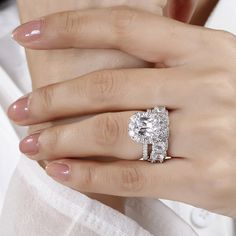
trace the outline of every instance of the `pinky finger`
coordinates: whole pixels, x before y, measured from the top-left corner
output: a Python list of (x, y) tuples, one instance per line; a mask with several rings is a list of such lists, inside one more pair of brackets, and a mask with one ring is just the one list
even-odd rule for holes
[(142, 161), (123, 161), (107, 162), (76, 160), (68, 159), (52, 162), (46, 166), (47, 174), (57, 181), (69, 187), (82, 192), (88, 192), (130, 197), (154, 197), (175, 200), (179, 200), (179, 197), (183, 199), (183, 191), (187, 192), (187, 179), (189, 182), (189, 176), (186, 176), (191, 173), (189, 160), (175, 158), (165, 162), (164, 164), (153, 164)]

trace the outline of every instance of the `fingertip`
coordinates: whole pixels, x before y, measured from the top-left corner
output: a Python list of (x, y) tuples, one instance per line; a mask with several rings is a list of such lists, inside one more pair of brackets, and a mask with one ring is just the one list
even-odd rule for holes
[(22, 140), (19, 145), (19, 148), (21, 152), (27, 155), (34, 155), (38, 153), (39, 151), (39, 143), (38, 141), (41, 133), (40, 132), (36, 132), (38, 133), (32, 134)]
[(69, 180), (69, 178), (71, 170), (70, 166), (67, 163), (63, 162), (52, 162), (48, 164), (45, 169), (47, 174), (54, 179), (60, 181), (64, 182)]
[(27, 96), (25, 96), (19, 99), (11, 105), (10, 106), (8, 109), (7, 113), (9, 118), (13, 121), (17, 123), (22, 122), (23, 122), (29, 118), (29, 114), (28, 99), (29, 97)]
[(23, 24), (17, 27), (12, 33), (12, 39), (22, 45), (27, 44), (28, 44), (37, 40), (41, 37), (42, 31), (43, 20), (41, 19), (37, 20), (34, 20)]

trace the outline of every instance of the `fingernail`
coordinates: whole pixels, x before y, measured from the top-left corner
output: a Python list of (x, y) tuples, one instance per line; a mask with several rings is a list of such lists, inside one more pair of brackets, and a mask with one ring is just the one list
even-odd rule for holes
[(54, 162), (47, 165), (46, 170), (47, 174), (53, 178), (58, 180), (61, 181), (68, 181), (70, 172), (70, 168), (67, 164), (63, 163), (58, 163)]
[(27, 137), (21, 141), (19, 147), (21, 152), (27, 155), (34, 155), (38, 153), (39, 151), (39, 144), (38, 140), (40, 135), (40, 133), (37, 133), (33, 134)]
[(21, 43), (25, 43), (36, 40), (41, 36), (42, 21), (43, 22), (41, 18), (41, 20), (37, 20), (31, 21), (27, 23), (21, 25), (14, 30), (12, 34), (12, 38), (17, 41)]
[(20, 122), (28, 119), (29, 115), (29, 96), (25, 96), (19, 99), (10, 106), (8, 110), (8, 114), (9, 118), (16, 122)]

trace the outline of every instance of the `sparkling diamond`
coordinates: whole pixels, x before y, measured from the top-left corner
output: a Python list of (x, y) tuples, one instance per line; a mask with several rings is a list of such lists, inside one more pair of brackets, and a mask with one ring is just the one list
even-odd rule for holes
[(163, 163), (165, 161), (166, 157), (167, 156), (160, 154), (162, 155), (158, 155), (157, 160), (157, 162)]
[(144, 137), (148, 136), (148, 137), (152, 136), (154, 131), (159, 128), (156, 125), (156, 120), (152, 117), (141, 117), (136, 123), (136, 127), (138, 131), (138, 134), (141, 136), (146, 136)]
[(166, 108), (164, 107), (155, 107), (154, 110), (156, 112), (165, 112), (166, 110)]
[(150, 162), (154, 163), (158, 162), (163, 163), (166, 157), (166, 155), (162, 154), (158, 154), (154, 152), (152, 152), (149, 160)]
[[(147, 110), (147, 112), (139, 112), (135, 114), (130, 118), (129, 127), (129, 136), (136, 142), (143, 144), (143, 160), (147, 160), (153, 163), (158, 162), (163, 162), (167, 155), (168, 144), (169, 130), (169, 121), (168, 110), (164, 107), (157, 107), (151, 110)], [(148, 145), (152, 145), (152, 151), (149, 157), (148, 150)]]
[(167, 148), (167, 144), (164, 142), (157, 142), (155, 143), (154, 143), (152, 148), (154, 152), (158, 154), (162, 154), (162, 153), (166, 152)]
[(138, 113), (131, 117), (129, 127), (129, 134), (132, 139), (136, 138), (140, 141), (139, 142), (152, 144), (153, 139), (159, 132), (160, 134), (161, 127), (158, 120), (156, 116), (150, 112), (144, 112), (142, 113)]
[(143, 147), (143, 160), (148, 160), (149, 159), (148, 152), (148, 144), (144, 144)]
[(134, 137), (135, 133), (133, 130), (129, 130), (129, 135), (132, 137)]

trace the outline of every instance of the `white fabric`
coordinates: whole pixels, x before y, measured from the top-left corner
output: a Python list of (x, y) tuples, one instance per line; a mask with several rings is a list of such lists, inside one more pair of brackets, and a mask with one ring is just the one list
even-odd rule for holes
[(215, 10), (211, 15), (206, 25), (208, 27), (216, 29), (228, 31), (232, 33), (236, 34), (236, 0), (219, 0), (219, 2)]
[[(184, 204), (168, 201), (163, 201), (165, 204), (158, 200), (129, 198), (126, 203), (126, 217), (114, 210), (77, 192), (63, 186), (51, 180), (36, 163), (24, 157), (20, 158), (20, 154), (17, 147), (20, 138), (25, 134), (25, 130), (14, 127), (7, 118), (6, 113), (7, 106), (30, 89), (30, 82), (24, 56), (15, 43), (10, 40), (10, 31), (18, 24), (15, 6), (11, 6), (0, 14), (0, 131), (0, 207), (3, 206), (0, 219), (0, 236), (7, 236), (65, 236), (69, 235), (94, 236), (98, 235), (107, 236), (115, 235), (143, 236), (147, 235), (174, 236), (190, 236), (194, 235), (207, 236), (234, 236), (232, 219), (203, 211)], [(207, 27), (224, 28), (236, 33), (235, 18), (232, 9), (236, 9), (236, 0), (225, 0), (220, 3), (208, 22)], [(9, 186), (4, 204), (2, 205), (8, 184)]]

